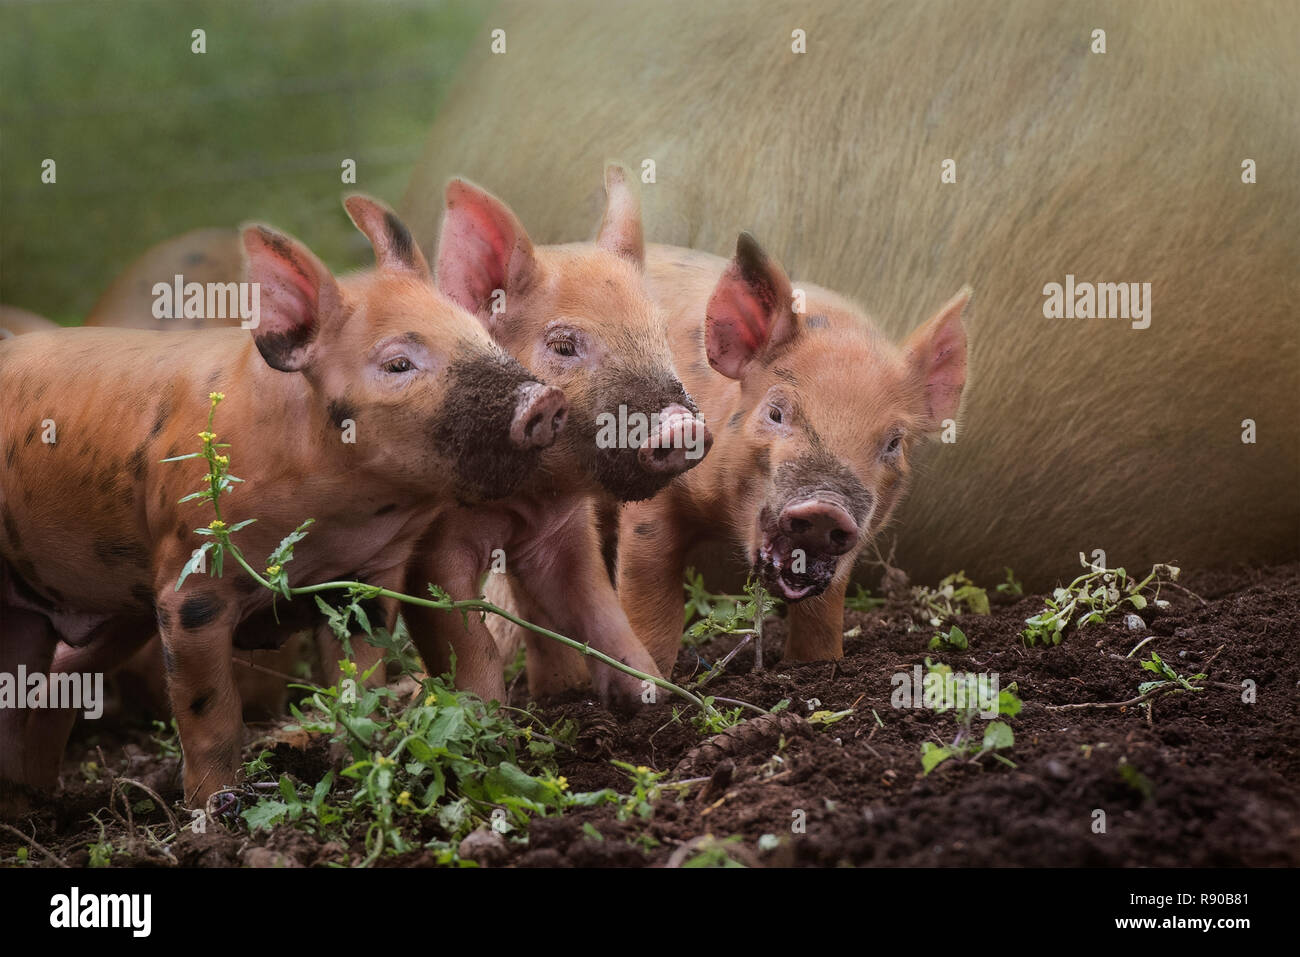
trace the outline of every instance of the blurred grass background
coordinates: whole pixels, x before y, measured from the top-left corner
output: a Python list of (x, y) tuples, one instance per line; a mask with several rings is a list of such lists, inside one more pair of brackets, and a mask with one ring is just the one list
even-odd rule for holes
[[(370, 263), (369, 245), (347, 220), (340, 203), (344, 191), (363, 190), (396, 206), (463, 51), (476, 39), (491, 3), (475, 0), (5, 0), (0, 5), (0, 303), (20, 306), (65, 323), (78, 323), (110, 281), (147, 247), (190, 229), (260, 219), (299, 236), (336, 271)], [(57, 162), (57, 183), (41, 183), (41, 164), (48, 156)], [(207, 53), (191, 53), (191, 30), (205, 29)], [(341, 182), (343, 159), (356, 160), (356, 185)]]

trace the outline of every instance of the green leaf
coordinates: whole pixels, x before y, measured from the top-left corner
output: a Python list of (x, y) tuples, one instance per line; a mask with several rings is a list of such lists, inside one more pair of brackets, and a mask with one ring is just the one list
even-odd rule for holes
[(195, 566), (199, 557), (204, 556), (213, 548), (216, 543), (212, 542), (208, 542), (201, 546), (198, 556), (193, 555), (186, 563), (178, 580), (174, 590), (179, 591), (184, 582), (191, 574), (195, 572)]
[(1010, 690), (1002, 690), (999, 694), (999, 714), (1014, 717), (1018, 715), (1022, 709), (1023, 704), (1019, 698)]
[(928, 775), (937, 766), (952, 756), (954, 752), (952, 748), (945, 746), (939, 746), (927, 741), (922, 743), (921, 750), (921, 761), (924, 774)]
[(988, 750), (993, 750), (1009, 748), (1014, 745), (1014, 733), (1010, 726), (1000, 721), (994, 721), (985, 726), (983, 741), (983, 749)]
[(256, 831), (260, 829), (270, 830), (283, 821), (288, 815), (288, 806), (280, 802), (272, 800), (264, 800), (244, 810), (241, 815), (251, 831)]

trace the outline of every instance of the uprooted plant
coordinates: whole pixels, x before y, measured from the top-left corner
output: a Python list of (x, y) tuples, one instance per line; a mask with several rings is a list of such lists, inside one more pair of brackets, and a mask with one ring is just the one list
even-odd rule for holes
[(1066, 586), (1056, 588), (1040, 613), (1026, 620), (1027, 627), (1022, 634), (1024, 642), (1032, 647), (1040, 641), (1049, 645), (1059, 644), (1067, 627), (1072, 623), (1079, 629), (1102, 621), (1125, 605), (1139, 611), (1145, 609), (1150, 601), (1158, 607), (1166, 607), (1168, 603), (1159, 598), (1160, 584), (1176, 582), (1180, 569), (1166, 564), (1156, 564), (1148, 575), (1140, 581), (1128, 575), (1124, 568), (1109, 569), (1089, 562), (1084, 553), (1079, 553), (1080, 562), (1087, 571)]

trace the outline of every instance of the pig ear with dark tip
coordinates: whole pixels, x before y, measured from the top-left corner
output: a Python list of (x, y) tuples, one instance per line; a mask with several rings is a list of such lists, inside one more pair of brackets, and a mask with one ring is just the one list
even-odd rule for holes
[(706, 349), (709, 363), (719, 373), (733, 379), (740, 379), (756, 360), (760, 363), (776, 349), (792, 340), (797, 333), (798, 326), (793, 304), (791, 284), (782, 267), (769, 257), (750, 233), (742, 231), (737, 242), (736, 253), (719, 280), (708, 303), (706, 317)]
[(344, 199), (345, 208), (356, 227), (370, 240), (375, 253), (377, 265), (381, 268), (412, 272), (423, 278), (429, 277), (430, 273), (427, 262), (405, 225), (389, 207), (373, 198), (360, 194), (351, 194)]
[(436, 264), (436, 286), (456, 302), (485, 321), (491, 317), (492, 300), (496, 291), (501, 289), (507, 295), (522, 288), (532, 279), (536, 264), (532, 242), (515, 215), (505, 204), (488, 192), (462, 179), (453, 179), (446, 189), (446, 208), (439, 241)]
[(964, 323), (973, 291), (967, 286), (907, 338), (904, 348), (914, 374), (923, 386), (924, 407), (921, 411), (923, 431), (930, 432), (941, 430), (944, 421), (957, 415), (966, 378), (967, 356), (967, 340)]
[(598, 246), (623, 258), (640, 267), (644, 267), (645, 253), (640, 197), (631, 180), (631, 173), (620, 164), (611, 163), (606, 166), (605, 175), (606, 204), (596, 242)]
[(250, 282), (258, 284), (258, 323), (252, 329), (256, 345), (266, 362), (275, 369), (287, 372), (299, 371), (309, 365), (311, 350), (323, 318), (336, 312), (342, 302), (339, 290), (332, 274), (307, 248), (290, 237), (264, 225), (250, 225), (241, 231), (246, 257), (246, 273)]

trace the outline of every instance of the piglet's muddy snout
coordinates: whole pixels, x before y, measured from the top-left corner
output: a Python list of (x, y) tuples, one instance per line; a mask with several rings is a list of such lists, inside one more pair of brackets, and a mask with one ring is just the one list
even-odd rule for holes
[(451, 364), (446, 396), (433, 437), (440, 449), (454, 461), (460, 497), (466, 501), (489, 500), (510, 495), (536, 466), (541, 451), (551, 446), (567, 421), (568, 403), (560, 389), (536, 381), (518, 362), (500, 352), (461, 357)]
[(518, 387), (517, 394), (518, 398), (515, 415), (510, 432), (511, 441), (520, 449), (543, 449), (552, 445), (563, 427), (568, 415), (568, 402), (562, 391), (555, 387), (535, 382), (530, 382)]

